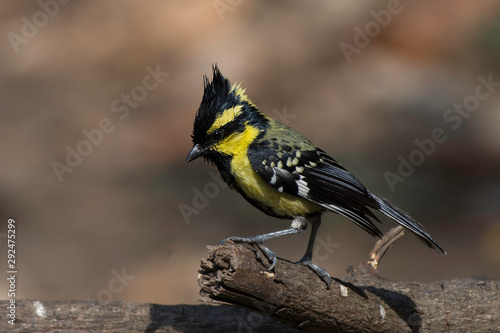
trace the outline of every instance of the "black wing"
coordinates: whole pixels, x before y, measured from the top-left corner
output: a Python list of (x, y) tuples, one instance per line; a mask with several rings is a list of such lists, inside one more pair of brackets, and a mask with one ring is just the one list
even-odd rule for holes
[(372, 221), (380, 222), (378, 218), (371, 212), (369, 208), (377, 209), (412, 232), (425, 244), (441, 253), (447, 254), (432, 238), (417, 221), (408, 214), (393, 205), (388, 201), (369, 192), (356, 178), (322, 150), (316, 148), (309, 150), (301, 150), (299, 145), (292, 148), (293, 144), (278, 144), (277, 139), (257, 141), (249, 147), (248, 153), (253, 169), (269, 184), (279, 191), (304, 198), (349, 219), (369, 233), (375, 236), (381, 237), (382, 233)]
[(294, 149), (292, 144), (278, 144), (277, 139), (257, 141), (249, 147), (248, 155), (253, 168), (266, 182), (279, 191), (300, 197), (308, 200), (348, 218), (374, 236), (382, 236), (381, 232), (371, 220), (380, 221), (368, 208), (380, 209), (380, 205), (357, 179), (323, 151), (319, 149), (307, 150)]

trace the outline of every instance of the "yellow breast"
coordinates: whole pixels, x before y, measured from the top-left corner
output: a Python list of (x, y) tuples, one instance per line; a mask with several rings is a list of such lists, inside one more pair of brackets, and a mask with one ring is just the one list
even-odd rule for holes
[(275, 214), (284, 217), (291, 217), (309, 214), (325, 210), (321, 207), (305, 199), (285, 193), (280, 192), (271, 186), (260, 177), (252, 168), (247, 152), (248, 146), (252, 143), (259, 133), (258, 129), (252, 126), (247, 125), (243, 132), (235, 133), (230, 136), (218, 145), (217, 150), (228, 155), (232, 156), (231, 165), (231, 172), (235, 179), (236, 183), (248, 198), (258, 202), (262, 205), (272, 209)]

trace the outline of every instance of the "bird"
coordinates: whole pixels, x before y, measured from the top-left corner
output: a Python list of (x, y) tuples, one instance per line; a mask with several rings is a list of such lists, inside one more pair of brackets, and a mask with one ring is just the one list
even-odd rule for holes
[(387, 200), (368, 191), (363, 184), (340, 164), (323, 150), (317, 147), (308, 139), (297, 131), (277, 120), (267, 116), (250, 100), (241, 84), (232, 84), (221, 73), (216, 63), (212, 67), (212, 82), (205, 74), (203, 97), (194, 119), (192, 135), (193, 145), (184, 162), (188, 163), (200, 157), (217, 168), (221, 176), (231, 189), (236, 190), (251, 204), (266, 214), (278, 218), (291, 220), (291, 226), (286, 229), (249, 237), (229, 237), (223, 240), (219, 244), (230, 240), (236, 243), (246, 243), (258, 247), (270, 262), (269, 270), (274, 269), (277, 261), (275, 253), (263, 244), (267, 240), (286, 235), (297, 234), (305, 230), (311, 223), (311, 231), (305, 255), (296, 263), (306, 265), (325, 282), (328, 290), (331, 283), (331, 277), (328, 272), (313, 262), (313, 248), (323, 213), (330, 211), (338, 214), (350, 220), (373, 236), (382, 237), (382, 233), (374, 222), (381, 222), (373, 211), (379, 211), (412, 232), (426, 245), (445, 255), (446, 253), (418, 222), (407, 213), (393, 205)]

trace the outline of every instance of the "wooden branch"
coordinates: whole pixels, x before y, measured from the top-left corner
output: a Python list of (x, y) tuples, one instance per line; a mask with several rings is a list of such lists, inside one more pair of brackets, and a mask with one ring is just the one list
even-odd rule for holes
[(0, 304), (0, 332), (25, 332), (42, 333), (69, 332), (73, 333), (102, 332), (128, 332), (137, 333), (141, 332), (170, 333), (186, 332), (193, 333), (218, 332), (222, 333), (231, 332), (298, 332), (298, 330), (283, 323), (237, 307), (225, 305), (164, 305), (141, 303), (124, 303), (120, 301), (107, 302), (91, 301), (52, 301), (16, 300), (15, 305), (16, 320), (14, 325), (9, 324), (9, 300), (2, 300)]
[(404, 235), (404, 229), (401, 225), (393, 228), (386, 233), (381, 239), (377, 241), (373, 249), (370, 254), (370, 260), (366, 263), (375, 269), (377, 269), (380, 262), (382, 258), (385, 254), (392, 246), (398, 239)]
[(499, 281), (482, 277), (438, 282), (426, 284), (414, 282), (393, 282), (379, 276), (375, 270), (384, 254), (397, 238), (402, 236), (400, 231), (394, 230), (376, 245), (367, 264), (362, 264), (356, 269), (351, 269), (348, 275), (341, 279), (333, 279), (330, 290), (326, 289), (325, 283), (307, 267), (279, 259), (274, 271), (268, 271), (262, 261), (265, 261), (259, 251), (229, 242), (219, 246), (210, 246), (207, 259), (202, 260), (199, 282), (201, 287), (201, 300), (207, 302), (223, 302), (244, 307), (280, 320), (301, 329), (313, 332), (495, 332), (500, 326), (500, 302)]
[(307, 267), (279, 259), (275, 271), (269, 272), (260, 251), (231, 243), (209, 248), (209, 258), (202, 261), (199, 279), (201, 290), (201, 300), (216, 303), (224, 302), (240, 306), (218, 305), (166, 305), (135, 303), (87, 301), (53, 301), (15, 300), (15, 326), (9, 324), (11, 312), (9, 300), (0, 301), (0, 332), (123, 332), (296, 332), (300, 329), (311, 332), (496, 332), (500, 326), (500, 281), (481, 277), (424, 284), (413, 282), (393, 282), (379, 276), (376, 271), (384, 254), (402, 233), (398, 230), (393, 230), (376, 244), (368, 262), (355, 269), (350, 269), (347, 276), (341, 279), (333, 279), (331, 289), (327, 290), (324, 282)]

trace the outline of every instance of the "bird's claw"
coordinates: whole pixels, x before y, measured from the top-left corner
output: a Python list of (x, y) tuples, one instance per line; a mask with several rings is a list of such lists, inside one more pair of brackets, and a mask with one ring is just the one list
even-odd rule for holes
[(270, 272), (274, 268), (277, 262), (277, 257), (275, 253), (261, 243), (255, 243), (255, 244), (272, 264), (271, 265), (268, 269)]
[(272, 270), (275, 266), (277, 262), (277, 257), (275, 253), (268, 248), (262, 244), (262, 241), (258, 236), (254, 237), (250, 237), (246, 238), (242, 237), (237, 237), (233, 236), (222, 240), (219, 244), (220, 245), (227, 241), (231, 240), (232, 241), (236, 243), (246, 243), (252, 245), (254, 245), (261, 250), (261, 251), (267, 259), (271, 262), (271, 266), (267, 270)]
[(309, 267), (309, 268), (324, 280), (327, 285), (327, 289), (331, 288), (330, 287), (331, 281), (331, 277), (327, 271), (313, 263), (311, 259), (307, 258), (304, 258), (297, 262), (297, 264), (302, 264)]
[(222, 240), (217, 244), (220, 245), (221, 245), (227, 241), (232, 240), (233, 237), (229, 237), (227, 238), (226, 238)]

